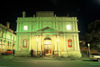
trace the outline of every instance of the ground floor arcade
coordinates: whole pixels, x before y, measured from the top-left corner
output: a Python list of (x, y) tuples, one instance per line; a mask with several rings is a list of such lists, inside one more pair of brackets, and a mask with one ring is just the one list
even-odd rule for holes
[(81, 57), (81, 55), (79, 45), (79, 39), (78, 34), (72, 33), (74, 34), (66, 33), (68, 34), (63, 34), (51, 35), (47, 34), (35, 35), (31, 34), (27, 35), (23, 34), (25, 35), (21, 34), (16, 36), (18, 36), (17, 39), (16, 51), (16, 55), (26, 55), (24, 56), (28, 55), (27, 56), (31, 54), (33, 54), (33, 56), (40, 56), (38, 55), (47, 56), (63, 56), (65, 57), (70, 56), (74, 56)]

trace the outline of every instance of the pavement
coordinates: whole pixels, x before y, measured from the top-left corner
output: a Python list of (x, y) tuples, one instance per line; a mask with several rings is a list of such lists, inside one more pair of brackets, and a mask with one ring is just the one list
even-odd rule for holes
[(94, 61), (92, 61), (88, 58), (75, 59), (69, 58), (52, 58), (46, 57), (42, 58), (32, 57), (15, 57), (11, 55), (7, 56), (0, 56), (0, 67), (100, 67), (100, 62)]

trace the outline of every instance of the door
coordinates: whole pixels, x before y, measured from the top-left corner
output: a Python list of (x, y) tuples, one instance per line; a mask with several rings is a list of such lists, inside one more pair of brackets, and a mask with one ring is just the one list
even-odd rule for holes
[(45, 38), (44, 41), (44, 52), (45, 56), (51, 56), (52, 54), (52, 42), (51, 38)]

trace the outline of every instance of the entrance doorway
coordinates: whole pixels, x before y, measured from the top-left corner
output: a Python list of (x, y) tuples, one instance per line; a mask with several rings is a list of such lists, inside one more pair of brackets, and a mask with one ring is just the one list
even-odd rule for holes
[(44, 55), (47, 56), (51, 56), (52, 54), (52, 42), (51, 38), (47, 37), (44, 39)]

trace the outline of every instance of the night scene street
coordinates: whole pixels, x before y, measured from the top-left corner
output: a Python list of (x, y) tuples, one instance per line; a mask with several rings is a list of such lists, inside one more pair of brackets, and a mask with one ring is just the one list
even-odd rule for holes
[(15, 0), (13, 1), (0, 1), (0, 67), (100, 67), (100, 0), (45, 0), (21, 1)]
[(87, 58), (83, 59), (76, 59), (78, 60), (72, 59), (67, 59), (69, 58), (66, 59), (62, 58), (64, 59), (59, 58), (61, 59), (55, 58), (56, 59), (48, 58), (39, 58), (25, 57), (20, 57), (6, 56), (1, 57), (3, 58), (0, 57), (1, 58), (0, 61), (0, 67), (99, 67), (100, 65), (100, 63), (96, 62), (98, 61), (91, 61), (88, 59)]

